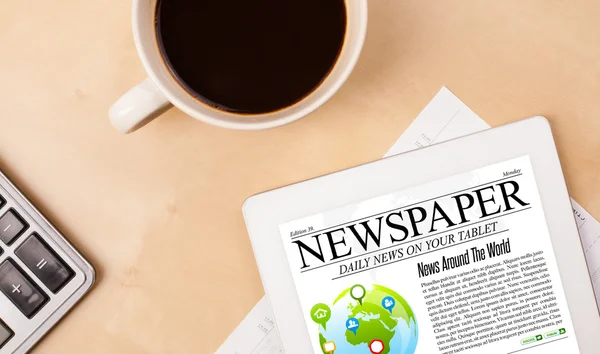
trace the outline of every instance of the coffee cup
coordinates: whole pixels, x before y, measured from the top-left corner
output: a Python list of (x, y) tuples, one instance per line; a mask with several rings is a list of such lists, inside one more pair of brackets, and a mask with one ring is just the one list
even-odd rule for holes
[[(344, 0), (346, 19), (342, 45), (332, 66), (316, 86), (308, 93), (289, 105), (268, 111), (248, 111), (233, 109), (228, 110), (200, 98), (186, 86), (169, 65), (169, 60), (165, 60), (165, 49), (161, 47), (161, 40), (157, 22), (159, 1), (168, 2), (172, 0), (133, 0), (133, 32), (136, 48), (148, 77), (129, 90), (112, 105), (109, 111), (109, 116), (113, 126), (120, 132), (129, 133), (142, 127), (174, 106), (199, 121), (225, 128), (245, 130), (255, 130), (272, 128), (292, 122), (306, 116), (325, 103), (341, 87), (352, 71), (360, 55), (367, 29), (367, 0)], [(204, 0), (195, 0), (200, 3)]]

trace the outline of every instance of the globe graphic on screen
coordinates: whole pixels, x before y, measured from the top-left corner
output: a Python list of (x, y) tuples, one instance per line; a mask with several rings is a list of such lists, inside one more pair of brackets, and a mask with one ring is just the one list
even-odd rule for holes
[(318, 304), (310, 311), (314, 321), (319, 323), (319, 339), (321, 348), (324, 354), (338, 353), (343, 354), (367, 354), (371, 353), (384, 354), (413, 354), (416, 349), (418, 337), (417, 321), (411, 308), (404, 298), (394, 291), (384, 286), (374, 285), (366, 287), (359, 283), (341, 292), (330, 307), (325, 304)]

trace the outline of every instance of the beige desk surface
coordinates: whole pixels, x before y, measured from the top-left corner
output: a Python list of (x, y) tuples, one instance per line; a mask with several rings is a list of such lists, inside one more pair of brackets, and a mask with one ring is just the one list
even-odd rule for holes
[(230, 131), (199, 123), (174, 109), (136, 134), (126, 136), (118, 134), (109, 124), (106, 110), (119, 95), (144, 77), (130, 34), (130, 0), (81, 1), (77, 0), (44, 1), (3, 1), (0, 12), (0, 166), (94, 264), (98, 273), (97, 286), (37, 347), (34, 353), (213, 353), (238, 323), (264, 294), (240, 211), (244, 198), (255, 193), (380, 158), (440, 88), (446, 85), (493, 126), (534, 115), (545, 115), (552, 122), (571, 195), (594, 215), (600, 216), (600, 2), (592, 0), (459, 0), (370, 0), (369, 33), (360, 62), (348, 82), (332, 100), (314, 114), (288, 126), (263, 132)]

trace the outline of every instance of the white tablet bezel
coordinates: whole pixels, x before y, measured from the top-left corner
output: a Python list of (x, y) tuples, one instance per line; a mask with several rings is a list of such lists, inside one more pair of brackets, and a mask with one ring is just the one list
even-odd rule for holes
[(288, 354), (312, 352), (307, 329), (279, 230), (279, 225), (297, 219), (440, 179), (525, 155), (530, 157), (558, 266), (581, 353), (586, 354), (596, 353), (600, 339), (600, 318), (572, 210), (560, 163), (548, 121), (542, 117), (534, 117), (442, 143), (418, 150), (398, 155), (256, 195), (247, 199), (243, 207), (244, 216), (263, 283), (274, 314), (284, 350)]

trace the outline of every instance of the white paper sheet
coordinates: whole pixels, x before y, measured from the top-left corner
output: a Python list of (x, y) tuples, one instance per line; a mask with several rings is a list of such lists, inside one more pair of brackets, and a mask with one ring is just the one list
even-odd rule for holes
[(413, 122), (388, 151), (383, 157), (386, 157), (420, 148), (444, 141), (467, 135), (490, 128), (490, 126), (486, 123), (444, 86), (422, 111)]
[(283, 353), (273, 316), (266, 296), (263, 297), (217, 351), (216, 354), (278, 354)]
[(588, 268), (592, 281), (598, 305), (600, 308), (600, 223), (575, 201), (571, 199), (572, 204), (580, 235), (587, 262)]
[[(444, 86), (384, 156), (385, 157), (412, 150), (477, 132), (491, 127)], [(263, 297), (217, 351), (216, 354), (278, 354), (283, 352), (275, 326), (275, 322), (266, 297)], [(600, 223), (571, 198), (573, 208), (597, 299), (600, 299)]]

